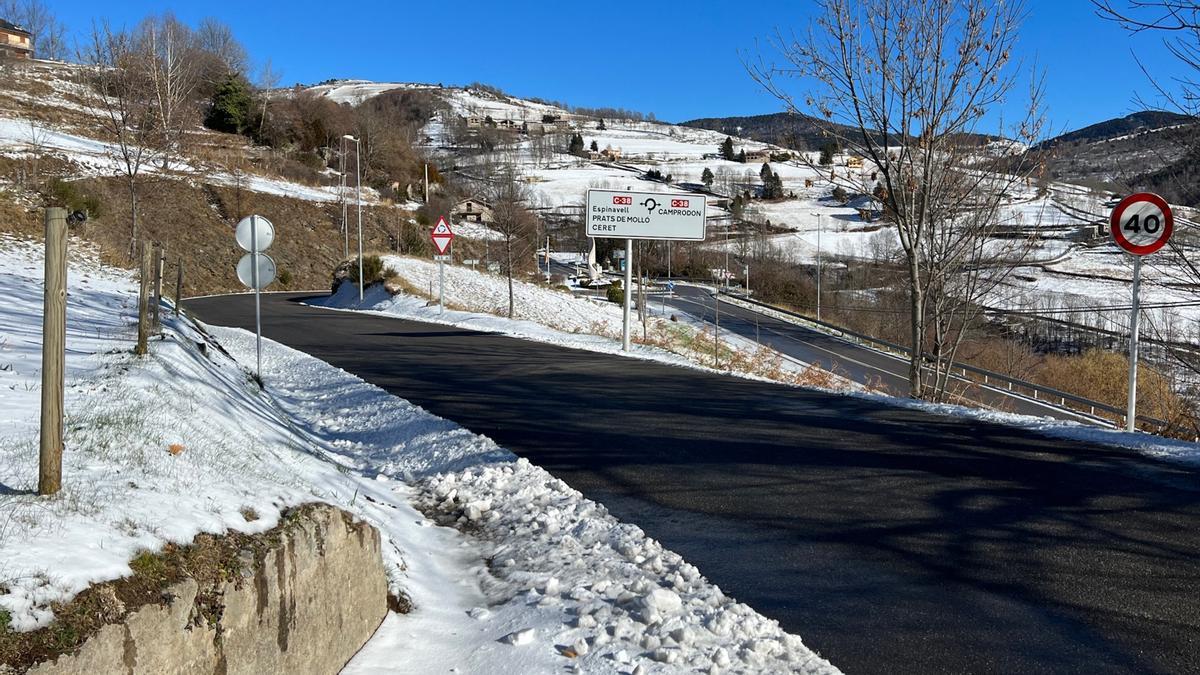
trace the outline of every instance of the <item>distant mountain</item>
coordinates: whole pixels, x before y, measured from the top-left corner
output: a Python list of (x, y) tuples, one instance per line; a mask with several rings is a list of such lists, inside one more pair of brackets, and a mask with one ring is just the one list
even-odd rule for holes
[[(763, 115), (697, 119), (680, 123), (685, 126), (719, 132), (732, 136), (746, 138), (797, 150), (817, 150), (827, 139), (825, 131), (830, 128), (829, 124), (811, 116), (791, 113), (775, 113)], [(848, 132), (850, 128), (833, 125), (842, 132)]]
[(1028, 158), (1044, 165), (1048, 178), (1119, 192), (1146, 190), (1158, 192), (1174, 203), (1200, 206), (1200, 174), (1195, 167), (1200, 138), (1200, 119), (1171, 112), (1147, 110), (1091, 125), (1045, 141), (1030, 149)]
[[(818, 150), (827, 140), (827, 131), (833, 131), (842, 136), (857, 133), (856, 129), (844, 125), (827, 122), (808, 115), (784, 112), (769, 114), (737, 117), (705, 118), (682, 122), (681, 126), (704, 129), (773, 144), (792, 149), (806, 151)], [(965, 138), (981, 146), (999, 137), (968, 133)]]
[(1195, 123), (1197, 118), (1172, 112), (1146, 110), (1120, 118), (1115, 118), (1066, 133), (1039, 144), (1038, 149), (1054, 147), (1065, 143), (1110, 141), (1126, 136), (1149, 132), (1153, 132), (1174, 126)]

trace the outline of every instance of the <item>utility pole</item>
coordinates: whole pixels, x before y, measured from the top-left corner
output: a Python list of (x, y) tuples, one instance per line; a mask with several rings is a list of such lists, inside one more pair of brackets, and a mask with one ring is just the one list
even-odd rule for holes
[(423, 194), (424, 202), (428, 204), (429, 198), (429, 167), (427, 161), (424, 165), (424, 190)]
[(548, 285), (551, 280), (551, 268), (550, 245), (550, 237), (547, 233), (546, 240), (546, 281)]
[(54, 207), (45, 211), (45, 281), (43, 319), (42, 374), (38, 495), (56, 494), (61, 488), (62, 471), (65, 358), (67, 245), (66, 236), (66, 209)]

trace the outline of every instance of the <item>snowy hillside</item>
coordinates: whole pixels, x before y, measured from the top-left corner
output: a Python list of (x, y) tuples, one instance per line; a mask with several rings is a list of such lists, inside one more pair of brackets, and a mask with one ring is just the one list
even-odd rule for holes
[[(726, 227), (729, 212), (718, 204), (732, 195), (757, 190), (762, 161), (742, 163), (719, 158), (718, 148), (727, 135), (703, 129), (648, 121), (604, 119), (575, 115), (557, 107), (479, 89), (407, 84), (383, 85), (349, 81), (312, 91), (353, 100), (391, 88), (425, 86), (438, 93), (449, 105), (426, 126), (429, 152), (457, 165), (461, 178), (484, 183), (489, 179), (471, 165), (479, 160), (516, 165), (539, 208), (568, 215), (580, 213), (588, 188), (630, 189), (650, 191), (697, 191), (706, 168), (715, 176), (711, 191), (705, 193), (711, 221), (709, 247), (735, 252), (744, 247), (745, 227)], [(1002, 210), (1003, 229), (1030, 238), (1029, 250), (1020, 252), (1020, 268), (988, 301), (996, 308), (1062, 310), (1079, 305), (1096, 305), (1095, 297), (1112, 299), (1098, 304), (1118, 306), (1127, 302), (1130, 262), (1096, 226), (1106, 220), (1113, 195), (1066, 183), (1052, 183), (1044, 187), (1022, 184), (1014, 186)], [(814, 168), (815, 154), (802, 161), (794, 152), (791, 161), (767, 161), (782, 181), (785, 200), (750, 200), (742, 218), (767, 229), (766, 242), (799, 264), (814, 264), (819, 257), (851, 263), (893, 258), (899, 254), (899, 239), (884, 223), (864, 221), (854, 203), (844, 204), (831, 197), (835, 185), (865, 193), (874, 188), (876, 171), (869, 162), (838, 154), (829, 166)], [(483, 156), (459, 146), (449, 129), (458, 117), (487, 114), (497, 120), (534, 123), (549, 115), (567, 118), (571, 132), (582, 135), (585, 146), (616, 150), (616, 156), (585, 159), (543, 149), (533, 135), (516, 137), (514, 146)], [(1145, 298), (1156, 314), (1155, 325), (1193, 325), (1200, 314), (1193, 289), (1178, 287), (1183, 271), (1161, 255), (1147, 259)], [(1118, 313), (1100, 312), (1082, 318), (1098, 327), (1119, 331), (1128, 318)], [(781, 152), (785, 149), (734, 137), (735, 150)], [(1176, 227), (1190, 236), (1196, 231), (1188, 210), (1179, 210)], [(1008, 141), (994, 141), (984, 152), (1020, 150)], [(670, 182), (646, 179), (646, 172), (653, 170), (670, 177)], [(1011, 247), (1009, 238), (992, 242), (996, 251)]]

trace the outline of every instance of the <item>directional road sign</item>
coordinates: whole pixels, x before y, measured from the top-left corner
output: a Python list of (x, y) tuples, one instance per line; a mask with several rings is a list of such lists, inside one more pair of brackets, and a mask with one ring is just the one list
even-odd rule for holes
[(438, 254), (445, 255), (449, 249), (449, 247), (455, 236), (444, 217), (439, 217), (438, 221), (431, 233), (431, 238), (437, 250)]
[(1166, 244), (1173, 232), (1173, 215), (1169, 206), (1162, 197), (1151, 193), (1137, 193), (1124, 198), (1112, 211), (1110, 221), (1110, 231), (1116, 243), (1126, 251), (1134, 255), (1141, 256), (1156, 252)]
[(702, 195), (683, 193), (657, 193), (588, 189), (587, 196), (586, 234), (590, 237), (703, 241), (705, 237), (706, 213), (706, 198)]

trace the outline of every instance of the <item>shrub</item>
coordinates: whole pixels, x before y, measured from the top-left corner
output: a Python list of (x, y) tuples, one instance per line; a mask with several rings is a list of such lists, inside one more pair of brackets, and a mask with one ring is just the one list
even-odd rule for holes
[(608, 287), (606, 290), (606, 297), (609, 302), (624, 305), (624, 289), (623, 289), (621, 280), (614, 280)]
[(291, 285), (292, 279), (293, 281), (293, 276), (289, 270), (284, 269), (279, 271), (278, 280), (281, 285), (286, 287)]
[(70, 211), (84, 211), (91, 218), (99, 217), (102, 211), (100, 199), (94, 195), (84, 191), (78, 183), (65, 181), (58, 178), (53, 178), (47, 183), (44, 194), (49, 205), (65, 207)]
[[(393, 268), (385, 267), (380, 255), (365, 255), (363, 259), (363, 281), (366, 286), (396, 278), (399, 274)], [(352, 283), (357, 283), (359, 276), (357, 257), (350, 262), (347, 279)]]

